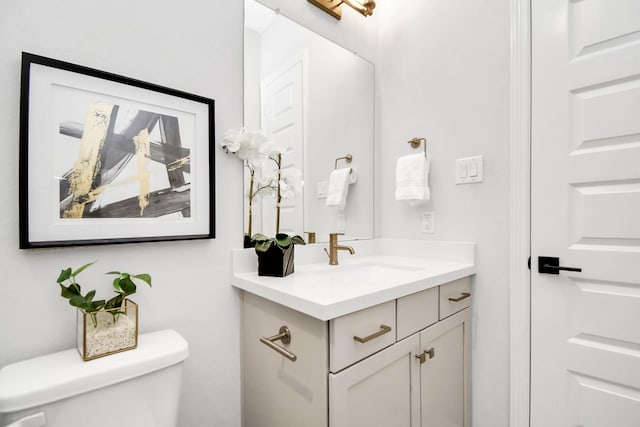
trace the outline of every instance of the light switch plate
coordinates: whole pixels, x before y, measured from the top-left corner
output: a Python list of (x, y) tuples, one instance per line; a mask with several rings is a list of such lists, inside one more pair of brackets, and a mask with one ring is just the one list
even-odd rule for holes
[(462, 161), (466, 159), (457, 159), (456, 162), (456, 175), (457, 179), (456, 182), (460, 182), (459, 181), (467, 178), (468, 174), (468, 165), (466, 161)]
[(478, 183), (483, 181), (483, 155), (457, 159), (456, 160), (456, 184)]

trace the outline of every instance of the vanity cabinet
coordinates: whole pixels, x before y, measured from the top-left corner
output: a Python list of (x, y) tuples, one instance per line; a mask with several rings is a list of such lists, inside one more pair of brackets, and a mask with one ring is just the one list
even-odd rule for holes
[[(470, 309), (469, 277), (461, 279), (380, 304), (327, 321), (317, 319), (247, 292), (243, 292), (243, 423), (245, 427), (329, 426), (334, 427), (384, 426), (452, 426), (469, 427)], [(290, 342), (284, 343), (279, 337), (284, 325), (290, 332)]]
[(469, 350), (468, 336), (469, 332), (470, 308), (464, 310), (400, 341), (380, 352), (340, 372), (329, 374), (329, 410), (331, 427), (376, 426), (410, 427), (414, 426), (431, 427), (456, 426), (469, 426), (468, 396)]

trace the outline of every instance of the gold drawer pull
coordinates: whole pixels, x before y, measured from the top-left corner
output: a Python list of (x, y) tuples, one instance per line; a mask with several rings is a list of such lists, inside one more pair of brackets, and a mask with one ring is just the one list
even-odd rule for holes
[(377, 332), (364, 338), (363, 338), (356, 336), (353, 337), (354, 340), (361, 343), (365, 343), (391, 331), (391, 327), (384, 325), (380, 325), (380, 331)]
[(261, 337), (260, 341), (272, 349), (294, 362), (297, 360), (297, 356), (280, 346), (273, 342), (279, 340), (288, 345), (291, 341), (291, 334), (289, 329), (286, 325), (279, 328), (279, 334), (269, 337)]
[(461, 296), (457, 298), (455, 298), (449, 297), (448, 300), (452, 302), (458, 302), (465, 299), (470, 297), (471, 295), (470, 293), (464, 292), (463, 292)]

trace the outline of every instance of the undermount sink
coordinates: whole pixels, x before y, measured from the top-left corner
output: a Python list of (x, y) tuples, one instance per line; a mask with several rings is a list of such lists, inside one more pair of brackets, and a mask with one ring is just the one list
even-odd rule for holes
[(350, 264), (310, 269), (308, 273), (322, 276), (322, 279), (327, 280), (338, 281), (344, 283), (360, 282), (364, 281), (369, 282), (374, 282), (387, 281), (399, 278), (399, 276), (403, 276), (407, 273), (415, 272), (423, 269), (423, 267), (406, 265), (374, 262)]

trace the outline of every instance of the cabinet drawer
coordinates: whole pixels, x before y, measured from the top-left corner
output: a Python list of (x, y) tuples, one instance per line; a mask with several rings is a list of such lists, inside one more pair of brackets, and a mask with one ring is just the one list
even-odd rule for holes
[(330, 372), (336, 372), (394, 343), (395, 339), (396, 318), (395, 301), (388, 302), (349, 314), (329, 321), (330, 353)]
[(470, 277), (466, 277), (440, 286), (440, 319), (443, 319), (465, 308), (470, 306), (471, 299), (470, 290)]
[(439, 296), (438, 287), (436, 287), (412, 294), (398, 299), (397, 302), (397, 324), (396, 335), (398, 341), (438, 321), (438, 312)]

